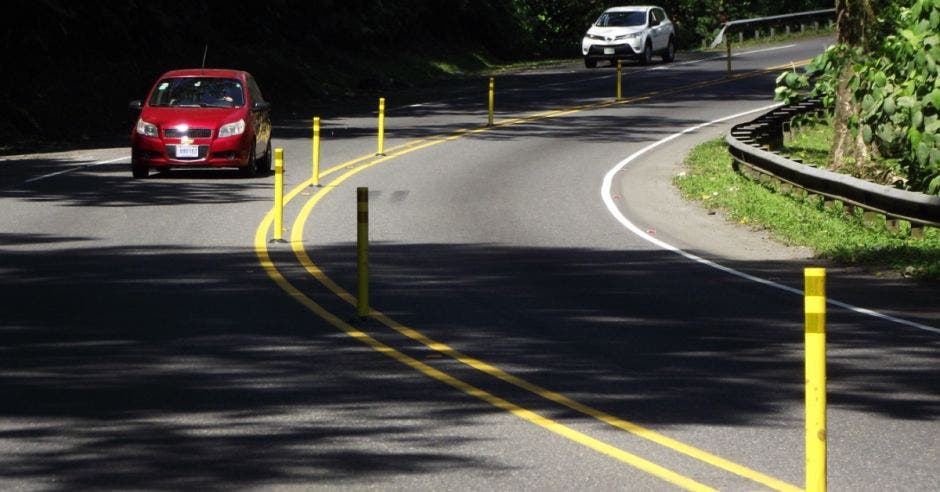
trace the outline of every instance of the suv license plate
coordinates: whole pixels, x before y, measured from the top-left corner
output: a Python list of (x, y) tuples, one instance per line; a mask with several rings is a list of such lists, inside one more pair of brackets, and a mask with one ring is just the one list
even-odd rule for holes
[(188, 158), (195, 158), (199, 156), (199, 147), (194, 145), (178, 145), (176, 148), (176, 157), (179, 158), (185, 157)]
[(604, 54), (606, 55), (615, 54), (615, 49), (613, 48), (604, 48)]

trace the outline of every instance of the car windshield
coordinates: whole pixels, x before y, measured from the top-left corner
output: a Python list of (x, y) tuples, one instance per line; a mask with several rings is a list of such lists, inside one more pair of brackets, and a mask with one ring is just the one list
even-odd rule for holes
[(646, 13), (639, 11), (632, 11), (628, 12), (604, 12), (596, 22), (596, 26), (603, 27), (629, 27), (642, 26), (646, 24)]
[(149, 101), (150, 106), (167, 107), (209, 107), (232, 108), (243, 106), (245, 101), (242, 83), (235, 79), (204, 77), (180, 77), (161, 80)]

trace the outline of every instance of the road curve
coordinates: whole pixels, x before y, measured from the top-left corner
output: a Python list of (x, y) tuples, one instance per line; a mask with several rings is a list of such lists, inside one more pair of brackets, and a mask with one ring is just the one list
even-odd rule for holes
[[(374, 115), (326, 115), (324, 122), (324, 188), (309, 188), (309, 124), (303, 120), (279, 122), (274, 141), (287, 154), (287, 245), (270, 244), (270, 178), (240, 180), (224, 172), (175, 172), (133, 182), (118, 149), (51, 159), (3, 161), (0, 195), (5, 210), (0, 237), (5, 332), (0, 380), (6, 398), (0, 406), (0, 486), (38, 488), (214, 488), (623, 489), (785, 489), (802, 484), (802, 299), (725, 273), (657, 248), (622, 228), (598, 194), (605, 175), (631, 153), (690, 127), (769, 104), (773, 75), (760, 69), (810, 57), (823, 40), (737, 57), (737, 79), (725, 80), (722, 60), (626, 68), (626, 102), (611, 105), (612, 71), (554, 68), (498, 78), (497, 125), (486, 130), (483, 87), (390, 102), (386, 157), (355, 160), (375, 151)], [(830, 486), (835, 490), (936, 489), (937, 337), (856, 313), (830, 311)], [(685, 149), (725, 129), (730, 122), (709, 126), (652, 150), (616, 174), (609, 196), (647, 234), (742, 271), (799, 289), (803, 252), (783, 250), (747, 238), (727, 244), (728, 226), (670, 196), (666, 185)], [(882, 281), (871, 290), (831, 274), (831, 296), (936, 327), (938, 314), (916, 300), (921, 294)], [(355, 292), (355, 187), (369, 187), (373, 317), (361, 322), (339, 291)]]

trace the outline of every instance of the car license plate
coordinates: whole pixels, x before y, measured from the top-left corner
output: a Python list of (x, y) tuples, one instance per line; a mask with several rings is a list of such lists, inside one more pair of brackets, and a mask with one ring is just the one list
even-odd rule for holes
[(195, 145), (178, 145), (176, 148), (176, 158), (197, 158), (199, 155), (199, 147)]
[(607, 55), (615, 54), (615, 49), (613, 48), (604, 48), (604, 54)]

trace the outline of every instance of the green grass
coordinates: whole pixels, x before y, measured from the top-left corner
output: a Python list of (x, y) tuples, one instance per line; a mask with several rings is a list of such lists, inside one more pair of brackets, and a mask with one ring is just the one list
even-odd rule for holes
[(804, 125), (796, 125), (791, 128), (791, 136), (785, 140), (781, 153), (791, 157), (803, 160), (804, 164), (811, 165), (815, 167), (827, 167), (830, 161), (830, 151), (832, 144), (833, 131), (831, 125), (809, 123)]
[(787, 244), (811, 247), (819, 257), (833, 260), (839, 264), (863, 266), (877, 273), (889, 270), (910, 277), (933, 280), (940, 279), (940, 229), (926, 228), (923, 239), (911, 238), (909, 225), (904, 223), (897, 233), (887, 231), (883, 217), (867, 226), (858, 212), (846, 217), (840, 204), (827, 209), (818, 197), (801, 198), (792, 196), (744, 177), (732, 169), (732, 161), (722, 138), (697, 146), (686, 158), (687, 170), (675, 178), (675, 183), (685, 196), (709, 208), (723, 210), (732, 221), (770, 231), (777, 239)]

